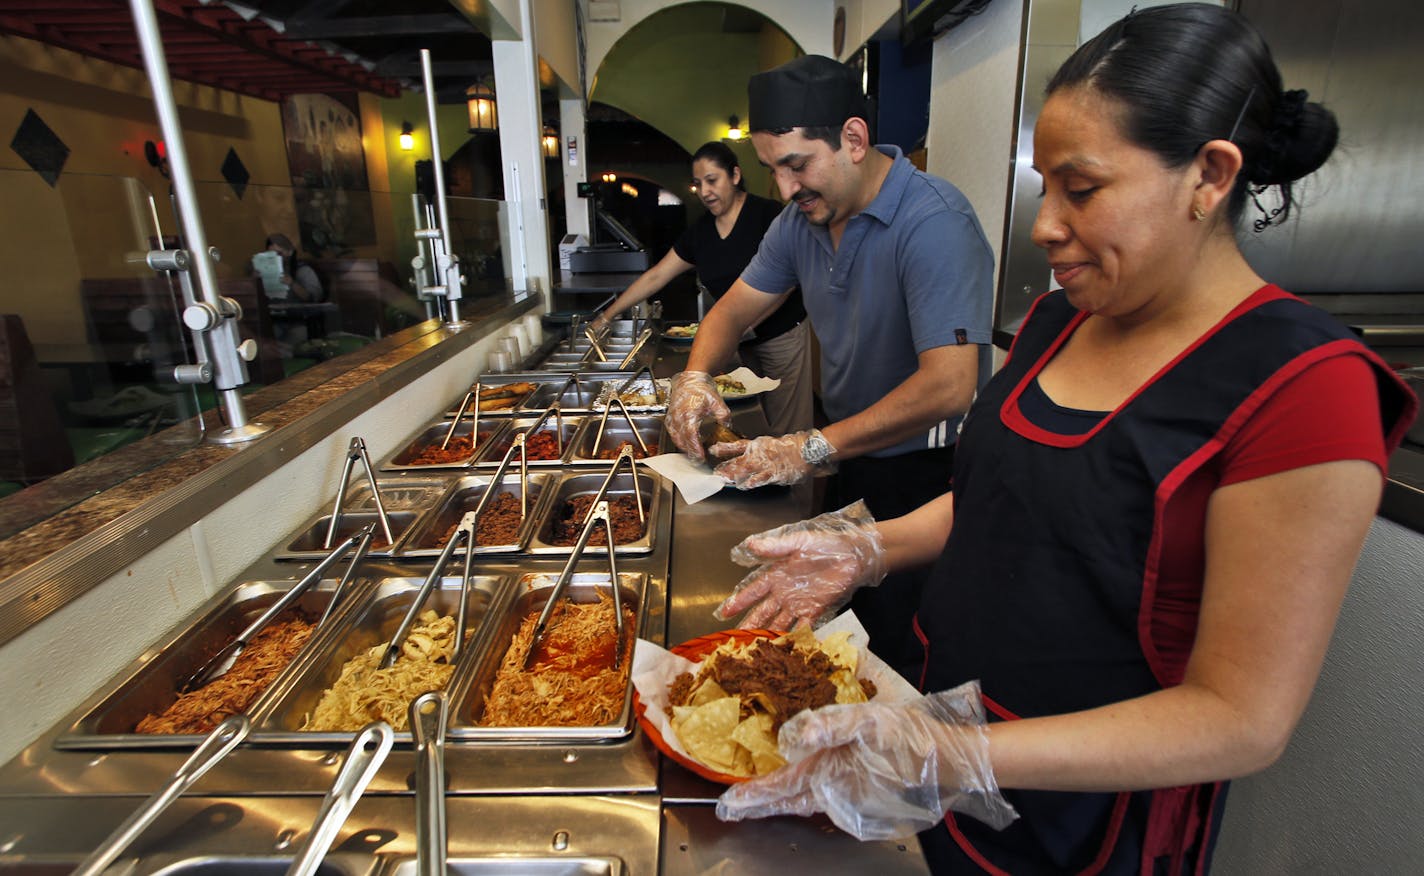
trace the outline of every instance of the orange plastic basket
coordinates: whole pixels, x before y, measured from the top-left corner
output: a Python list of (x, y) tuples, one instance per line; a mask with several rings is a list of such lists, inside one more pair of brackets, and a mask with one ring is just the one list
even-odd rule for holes
[[(724, 784), (731, 784), (745, 781), (750, 777), (734, 776), (714, 770), (672, 748), (645, 714), (646, 710), (635, 692), (634, 707), (643, 732), (663, 754), (696, 774), (712, 781)], [(695, 662), (699, 662), (725, 642), (731, 641), (742, 643), (764, 638), (775, 638), (781, 636), (783, 632), (760, 629), (734, 629), (711, 633), (695, 638), (669, 649), (673, 653)]]

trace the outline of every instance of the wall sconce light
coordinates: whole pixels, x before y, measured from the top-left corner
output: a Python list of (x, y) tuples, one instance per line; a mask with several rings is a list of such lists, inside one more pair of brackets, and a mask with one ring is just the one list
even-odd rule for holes
[(626, 181), (622, 183), (621, 188), (622, 193), (630, 197), (638, 197), (639, 193), (636, 187)]
[(169, 178), (169, 168), (165, 142), (161, 141), (154, 141), (150, 140), (144, 142), (144, 152), (147, 162), (165, 178)]
[(744, 136), (744, 132), (740, 125), (740, 120), (736, 114), (729, 116), (728, 123), (728, 130), (725, 139), (733, 141), (740, 141)]
[(603, 173), (601, 178), (604, 183), (613, 183), (617, 181), (617, 177), (616, 173), (610, 172)]
[(399, 135), (399, 146), (402, 151), (408, 152), (413, 151), (414, 147), (413, 127), (411, 122), (404, 121)]
[(466, 90), (467, 106), (470, 132), (492, 131), (497, 129), (497, 110), (494, 91), (483, 82), (478, 82)]
[(546, 158), (559, 158), (559, 137), (556, 129), (551, 124), (545, 124), (543, 129), (541, 141), (542, 145), (542, 152)]

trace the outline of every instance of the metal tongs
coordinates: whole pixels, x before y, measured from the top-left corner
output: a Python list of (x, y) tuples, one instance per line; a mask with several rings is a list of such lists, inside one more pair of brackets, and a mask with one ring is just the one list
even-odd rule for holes
[(209, 659), (177, 689), (180, 694), (202, 687), (227, 672), (248, 643), (269, 623), (317, 582), (328, 569), (355, 547), (355, 553), (316, 626), (320, 628), (343, 598), (357, 568), (365, 557), (374, 534), (374, 522), (347, 538), (318, 563), (311, 571), (237, 635), (237, 637)]
[(445, 724), (447, 716), (448, 700), (444, 691), (429, 691), (413, 700), (409, 708), (409, 724), (417, 756), (416, 783), (416, 800), (417, 876), (446, 876), (448, 834), (446, 820), (444, 761)]
[(645, 364), (621, 385), (618, 391), (619, 395), (633, 390), (638, 380), (646, 373), (651, 386), (655, 405), (666, 405), (666, 399), (662, 389), (650, 366)]
[(551, 414), (555, 416), (556, 424), (555, 435), (557, 447), (561, 458), (564, 450), (563, 439), (563, 429), (562, 412), (560, 403), (557, 399), (547, 406), (529, 427), (519, 431), (521, 435), (530, 436), (537, 434), (539, 430), (547, 421)]
[(246, 715), (234, 715), (221, 722), (194, 750), (192, 754), (177, 770), (166, 785), (152, 795), (107, 837), (74, 872), (80, 876), (98, 876), (169, 806), (203, 775), (247, 737), (252, 727)]
[(619, 364), (619, 369), (624, 369), (628, 368), (638, 355), (641, 349), (653, 336), (653, 330), (650, 328), (646, 328), (639, 334), (632, 347)]
[(472, 388), (465, 394), (455, 416), (440, 445), (440, 450), (445, 450), (452, 439), (468, 407), (473, 403), (474, 408), (471, 435), (471, 452), (477, 451), (479, 421), (480, 415), (480, 397), (482, 390), (482, 382), (476, 382)]
[(599, 421), (598, 429), (592, 446), (589, 452), (590, 456), (596, 458), (598, 453), (605, 430), (607, 419), (615, 403), (629, 427), (638, 448), (644, 456), (649, 455), (649, 449), (622, 400), (618, 395), (613, 395), (605, 406)]
[(353, 437), (348, 447), (346, 459), (335, 502), (322, 548), (331, 549), (338, 528), (350, 476), (354, 465), (357, 460), (361, 462), (372, 492), (378, 514), (388, 545), (394, 545), (394, 539), (388, 516), (379, 492), (377, 481), (363, 439), (359, 437)]
[(587, 362), (592, 361), (591, 357), (596, 356), (598, 362), (603, 362), (607, 361), (607, 356), (602, 346), (601, 338), (597, 332), (589, 325), (584, 325), (583, 333), (589, 342), (589, 348), (583, 356), (581, 361)]
[(347, 752), (345, 761), (323, 801), (312, 827), (296, 854), (286, 876), (310, 876), (315, 873), (359, 798), (390, 752), (394, 739), (394, 731), (386, 721), (377, 721), (369, 724), (357, 733)]
[(524, 660), (524, 668), (529, 667), (545, 632), (556, 603), (565, 590), (598, 522), (604, 523), (607, 545), (607, 555), (615, 617), (615, 630), (618, 637), (615, 652), (615, 668), (621, 668), (624, 625), (621, 594), (616, 565), (616, 544), (606, 494), (613, 478), (626, 458), (633, 480), (640, 521), (646, 522), (636, 464), (629, 447), (623, 447), (615, 459), (606, 478), (596, 493), (577, 541), (535, 624), (529, 649)]

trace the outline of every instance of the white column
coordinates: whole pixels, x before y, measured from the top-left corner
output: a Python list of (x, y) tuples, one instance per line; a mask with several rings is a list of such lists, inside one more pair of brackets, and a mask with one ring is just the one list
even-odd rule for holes
[(510, 218), (508, 265), (514, 290), (547, 293), (551, 287), (551, 264), (546, 213), (546, 195), (541, 147), (542, 126), (532, 8), (529, 0), (519, 0), (522, 33), (527, 37), (521, 40), (494, 40), (492, 44), (498, 106), (498, 118), (505, 196)]
[(568, 234), (582, 234), (592, 242), (590, 199), (577, 197), (578, 183), (588, 181), (588, 148), (585, 111), (583, 101), (576, 99), (560, 99), (560, 153), (563, 178), (567, 228)]

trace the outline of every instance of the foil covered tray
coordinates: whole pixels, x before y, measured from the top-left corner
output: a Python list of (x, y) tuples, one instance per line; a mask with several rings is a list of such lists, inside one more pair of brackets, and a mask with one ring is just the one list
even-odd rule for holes
[[(420, 520), (403, 544), (398, 556), (408, 558), (432, 558), (438, 556), (466, 512), (474, 510), (490, 486), (490, 477), (468, 476), (453, 481), (437, 501), (432, 511)], [(494, 541), (478, 539), (475, 554), (513, 553), (522, 550), (538, 517), (539, 504), (549, 494), (546, 489), (554, 477), (548, 473), (530, 474), (527, 489), (527, 503), (525, 517), (510, 538)], [(517, 505), (520, 495), (520, 476), (506, 474), (494, 488), (496, 493), (491, 503), (499, 503), (506, 495)], [(481, 516), (480, 525), (487, 525), (486, 518), (492, 511), (504, 513), (491, 505)]]
[[(269, 691), (270, 703), (253, 716), (254, 732), (272, 741), (344, 745), (351, 743), (355, 730), (306, 731), (302, 729), (308, 715), (314, 711), (325, 693), (336, 683), (347, 663), (369, 649), (389, 643), (415, 599), (423, 583), (423, 578), (387, 578), (377, 581), (368, 591), (365, 601), (347, 611), (342, 624), (319, 643), (297, 673), (284, 678), (282, 684)], [(507, 601), (510, 578), (497, 575), (472, 576), (469, 602), (466, 608), (467, 640), (459, 661), (475, 660), (487, 635), (485, 627), (489, 621), (500, 616), (501, 606)], [(461, 578), (457, 575), (441, 577), (422, 607), (442, 616), (454, 616), (460, 600)], [(402, 712), (423, 690), (412, 691), (399, 708)], [(396, 738), (408, 741), (411, 735), (406, 731), (398, 733)]]
[(488, 447), (492, 441), (498, 440), (506, 430), (509, 418), (483, 415), (478, 419), (479, 433), (472, 449), (468, 446), (475, 426), (474, 418), (467, 414), (456, 427), (447, 450), (460, 449), (446, 454), (446, 458), (421, 462), (421, 455), (438, 451), (450, 429), (451, 420), (441, 420), (426, 426), (404, 443), (378, 466), (383, 472), (437, 472), (468, 468)]
[[(97, 701), (55, 741), (60, 749), (194, 747), (205, 734), (139, 734), (133, 729), (146, 715), (164, 712), (178, 698), (178, 688), (298, 582), (294, 579), (244, 582), (210, 601), (174, 638), (153, 646), (97, 697)], [(358, 580), (328, 620), (289, 665), (274, 674), (267, 688), (249, 707), (248, 714), (257, 714), (285, 677), (297, 671), (306, 654), (321, 648), (320, 640), (340, 624), (343, 617), (363, 600), (369, 585)], [(291, 606), (315, 623), (328, 606), (338, 582), (335, 577), (317, 582)]]
[[(623, 738), (633, 733), (634, 721), (631, 679), (631, 640), (643, 635), (647, 617), (645, 600), (648, 589), (645, 574), (620, 572), (618, 578), (622, 603), (633, 611), (633, 622), (625, 627), (620, 646), (626, 649), (622, 667), (624, 691), (615, 706), (612, 719), (601, 724), (565, 726), (539, 725), (517, 726), (481, 726), (481, 720), (501, 666), (526, 619), (542, 611), (558, 579), (558, 573), (528, 573), (515, 580), (513, 594), (496, 623), (491, 625), (485, 645), (477, 659), (462, 667), (452, 684), (451, 718), (446, 738), (461, 741), (505, 741), (514, 742), (605, 741)], [(600, 572), (575, 572), (560, 598), (583, 604), (595, 603), (609, 594), (609, 577), (606, 568)], [(611, 659), (615, 630), (610, 626), (608, 647), (592, 659)], [(557, 614), (545, 634), (545, 643), (558, 630)]]
[[(551, 499), (545, 503), (526, 550), (532, 554), (570, 554), (577, 539), (580, 521), (573, 518), (579, 504), (590, 501), (596, 494), (607, 475), (607, 470), (591, 470), (586, 473), (564, 474), (556, 486)], [(629, 500), (625, 505), (638, 500), (640, 494), (644, 515), (642, 533), (637, 539), (620, 542), (616, 546), (617, 554), (644, 554), (654, 550), (654, 533), (662, 499), (659, 476), (646, 469), (640, 469), (637, 475), (639, 489), (635, 493), (633, 477), (625, 468), (613, 477), (605, 494), (615, 515), (619, 513), (615, 501), (621, 499)], [(585, 547), (584, 556), (607, 554), (607, 545), (591, 542)], [(561, 525), (565, 534), (560, 538)], [(575, 503), (581, 496), (584, 502)]]

